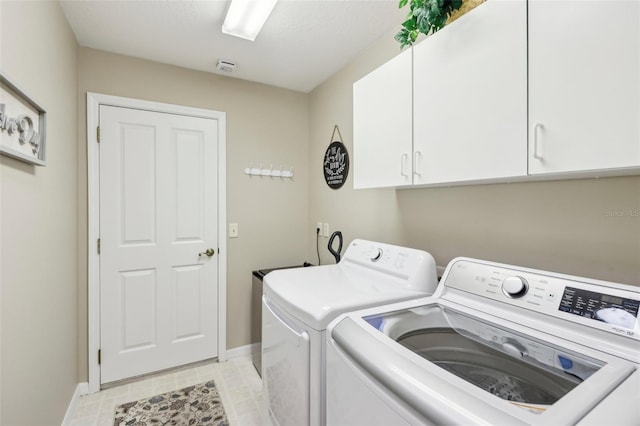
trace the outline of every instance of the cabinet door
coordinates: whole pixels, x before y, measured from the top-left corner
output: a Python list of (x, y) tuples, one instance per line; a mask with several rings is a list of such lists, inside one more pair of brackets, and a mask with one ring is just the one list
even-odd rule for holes
[(489, 0), (414, 47), (414, 141), (415, 159), (414, 182), (425, 184), (495, 179), (526, 175), (527, 95), (526, 4), (525, 0)]
[(633, 0), (622, 1), (614, 0), (599, 1), (529, 0), (529, 75), (530, 81), (529, 174), (556, 173), (631, 167), (640, 165), (640, 67), (640, 2)]
[(353, 130), (354, 134), (353, 149), (354, 189), (410, 185), (411, 181), (412, 117), (412, 51), (408, 49), (355, 83), (353, 87)]

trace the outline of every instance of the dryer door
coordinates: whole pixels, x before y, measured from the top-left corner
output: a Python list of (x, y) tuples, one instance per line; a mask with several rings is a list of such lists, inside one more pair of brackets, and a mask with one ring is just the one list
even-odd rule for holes
[(263, 295), (262, 308), (262, 370), (263, 386), (268, 407), (269, 415), (274, 424), (280, 426), (296, 426), (309, 424), (310, 420), (309, 396), (310, 388), (310, 340), (308, 332), (302, 329), (276, 308), (267, 297)]

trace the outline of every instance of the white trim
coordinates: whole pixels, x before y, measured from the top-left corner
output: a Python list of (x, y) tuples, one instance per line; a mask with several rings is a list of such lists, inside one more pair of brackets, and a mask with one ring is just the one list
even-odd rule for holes
[(217, 167), (218, 173), (218, 254), (219, 258), (218, 271), (218, 349), (218, 361), (226, 361), (227, 357), (226, 338), (226, 318), (227, 296), (227, 212), (226, 206), (227, 200), (226, 196), (227, 192), (226, 169), (226, 113), (220, 112), (218, 123), (218, 138), (219, 142), (218, 147), (218, 163)]
[(97, 355), (100, 345), (100, 302), (99, 273), (99, 257), (96, 251), (96, 242), (99, 236), (99, 151), (97, 143), (97, 128), (99, 121), (99, 108), (100, 98), (87, 92), (87, 177), (88, 227), (88, 312), (88, 360), (89, 374), (88, 379), (89, 393), (94, 393), (100, 391), (100, 370)]
[(74, 416), (77, 403), (80, 397), (88, 394), (88, 386), (89, 386), (87, 382), (82, 382), (77, 385), (74, 393), (69, 404), (62, 422), (61, 425), (64, 426), (69, 425)]
[[(227, 356), (227, 360), (243, 357), (249, 356), (260, 351), (261, 347), (259, 342), (235, 348), (228, 350), (226, 354)], [(222, 362), (223, 360), (218, 359)]]
[(100, 391), (100, 368), (97, 357), (100, 343), (100, 311), (99, 258), (95, 245), (99, 236), (99, 151), (97, 142), (97, 128), (99, 121), (99, 105), (106, 105), (139, 109), (150, 111), (185, 115), (194, 117), (214, 119), (218, 121), (218, 263), (218, 360), (223, 361), (227, 360), (226, 341), (227, 251), (226, 200), (226, 113), (217, 111), (134, 99), (87, 92), (87, 147), (88, 179), (88, 282), (88, 361), (89, 371), (88, 394)]

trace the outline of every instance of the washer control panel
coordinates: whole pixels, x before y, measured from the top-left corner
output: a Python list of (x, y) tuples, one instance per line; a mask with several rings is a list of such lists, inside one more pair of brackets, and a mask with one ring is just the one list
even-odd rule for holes
[(444, 286), (530, 310), (640, 340), (640, 290), (627, 285), (605, 282), (522, 268), (513, 267), (471, 259), (458, 259), (451, 262), (446, 271), (443, 280)]

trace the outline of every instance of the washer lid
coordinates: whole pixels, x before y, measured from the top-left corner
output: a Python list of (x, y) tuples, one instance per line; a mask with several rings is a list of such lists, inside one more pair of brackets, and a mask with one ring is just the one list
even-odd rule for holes
[(365, 321), (409, 350), (454, 375), (495, 396), (537, 413), (541, 413), (599, 370), (605, 363), (596, 359), (551, 344), (505, 327), (472, 316), (466, 313), (436, 304), (364, 317)]
[(328, 324), (339, 315), (346, 312), (389, 303), (427, 296), (427, 293), (410, 290), (398, 284), (399, 278), (387, 275), (346, 263), (333, 265), (273, 271), (264, 278), (264, 294), (290, 315), (316, 330), (325, 330)]
[[(432, 298), (429, 305), (419, 305), (420, 300), (394, 306), (395, 311), (388, 312), (382, 307), (347, 314), (328, 329), (330, 346), (343, 352), (370, 377), (381, 384), (425, 419), (425, 423), (442, 424), (575, 424), (634, 372), (638, 366), (624, 360), (513, 324), (503, 321), (499, 324), (488, 321), (483, 313), (455, 311), (442, 301), (434, 303)], [(514, 393), (521, 393), (523, 402), (512, 401)], [(467, 338), (465, 343), (455, 336), (453, 332)], [(550, 391), (549, 395), (538, 394), (542, 391)], [(486, 346), (490, 350), (480, 350), (479, 346)], [(496, 357), (497, 350), (503, 353)]]

